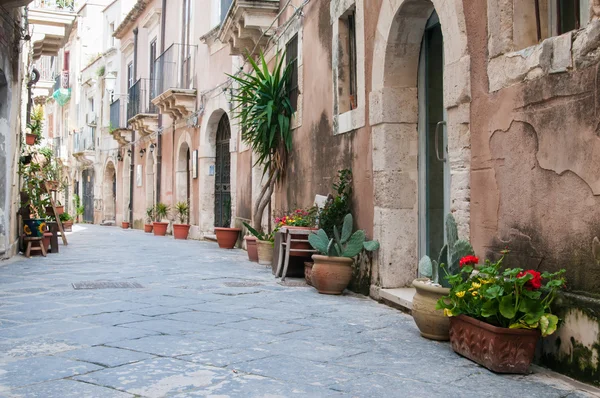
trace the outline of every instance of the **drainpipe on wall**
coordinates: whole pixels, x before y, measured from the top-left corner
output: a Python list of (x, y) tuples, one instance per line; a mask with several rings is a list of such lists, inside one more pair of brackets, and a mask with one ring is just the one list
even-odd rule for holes
[[(157, 180), (156, 185), (156, 201), (157, 203), (161, 201), (161, 194), (162, 160), (162, 129), (163, 123), (162, 117), (163, 117), (162, 113), (159, 113), (158, 118), (158, 127), (159, 133), (157, 137), (157, 171), (156, 176)], [(161, 56), (165, 49), (165, 35), (166, 19), (166, 15), (167, 7), (166, 9), (167, 0), (162, 0), (161, 27), (161, 40), (160, 49)], [(161, 76), (158, 77), (162, 79), (163, 78), (162, 74), (164, 73), (161, 69)]]
[[(133, 213), (134, 191), (134, 181), (135, 157), (135, 145), (134, 143), (136, 138), (135, 131), (136, 130), (132, 130), (131, 147), (130, 172), (130, 195), (129, 210), (130, 228), (133, 229)], [(137, 77), (138, 43), (138, 28), (133, 29), (134, 37), (134, 44), (133, 67), (133, 71), (134, 81)]]

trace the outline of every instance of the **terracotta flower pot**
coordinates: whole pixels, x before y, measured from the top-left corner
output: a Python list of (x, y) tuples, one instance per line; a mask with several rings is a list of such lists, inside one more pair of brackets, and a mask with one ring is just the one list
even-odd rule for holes
[(247, 251), (248, 255), (249, 261), (256, 262), (258, 262), (258, 255), (257, 242), (257, 238), (253, 236), (247, 236), (243, 238), (246, 242)]
[(46, 210), (46, 214), (49, 215), (59, 216), (64, 213), (64, 206), (60, 205), (62, 206), (55, 206), (56, 212), (56, 214), (54, 214), (54, 212), (51, 206), (48, 206), (44, 209)]
[[(305, 252), (299, 252), (292, 249), (305, 250), (311, 250), (312, 246), (307, 242), (291, 242), (290, 256), (294, 256), (309, 257), (311, 253)], [(302, 235), (294, 234), (293, 230), (306, 230), (317, 231), (319, 228), (311, 227), (304, 227), (290, 226), (286, 226), (286, 228), (289, 232), (292, 240), (297, 239), (306, 240), (308, 236)]]
[(74, 221), (71, 220), (63, 222), (63, 227), (66, 232), (71, 232), (72, 230), (73, 222)]
[(304, 262), (304, 271), (305, 279), (307, 284), (312, 286), (312, 270), (314, 263), (312, 262)]
[(340, 295), (349, 284), (352, 277), (352, 267), (354, 259), (345, 257), (333, 257), (314, 254), (312, 258), (314, 262), (311, 275), (312, 285), (317, 289), (319, 293), (324, 294)]
[(240, 228), (224, 228), (216, 227), (214, 230), (217, 238), (217, 242), (220, 248), (228, 249), (232, 249), (234, 248), (241, 230)]
[(165, 236), (167, 231), (168, 223), (164, 222), (153, 222), (153, 231), (155, 236)]
[(173, 227), (173, 233), (174, 239), (176, 239), (187, 240), (189, 232), (191, 226), (188, 224), (175, 224), (174, 222)]
[(257, 240), (256, 243), (257, 245), (258, 263), (262, 265), (271, 265), (273, 260), (273, 256), (274, 246), (273, 242)]
[(541, 333), (537, 330), (513, 329), (497, 327), (464, 315), (450, 318), (450, 342), (454, 351), (463, 356), (495, 372), (502, 373), (517, 373), (524, 374), (528, 372), (535, 353), (536, 345)]
[(44, 232), (42, 240), (46, 253), (49, 253), (49, 249), (51, 241), (51, 239), (53, 235), (51, 232)]
[(128, 222), (124, 222), (123, 220), (122, 224), (122, 228), (125, 229), (129, 229), (130, 225), (130, 223)]
[(153, 224), (145, 224), (144, 227), (144, 232), (147, 233), (152, 233), (153, 231)]
[(418, 327), (422, 336), (429, 339), (444, 341), (449, 340), (449, 329), (450, 323), (448, 317), (444, 316), (443, 311), (435, 309), (437, 301), (442, 297), (449, 294), (450, 289), (427, 284), (428, 278), (419, 278), (414, 280), (412, 284), (416, 291), (413, 301), (411, 312), (414, 320)]
[(36, 135), (35, 134), (31, 134), (27, 133), (26, 136), (26, 144), (31, 146), (34, 145), (35, 145), (36, 137)]

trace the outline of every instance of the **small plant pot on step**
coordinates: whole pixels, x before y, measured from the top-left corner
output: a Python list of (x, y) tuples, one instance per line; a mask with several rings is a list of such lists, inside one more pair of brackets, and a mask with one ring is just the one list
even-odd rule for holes
[(145, 224), (144, 227), (144, 232), (147, 233), (152, 233), (153, 231), (153, 224)]
[(220, 248), (227, 249), (233, 249), (238, 239), (239, 234), (242, 230), (239, 228), (226, 228), (216, 227), (214, 230), (217, 238), (217, 242)]
[(30, 146), (35, 145), (36, 138), (37, 138), (35, 134), (31, 134), (27, 133), (26, 136), (26, 144)]
[(442, 297), (449, 294), (450, 289), (429, 284), (429, 278), (419, 278), (414, 280), (412, 284), (416, 291), (413, 301), (411, 312), (414, 320), (417, 325), (422, 336), (429, 339), (443, 341), (449, 340), (449, 329), (450, 325), (449, 318), (444, 315), (442, 310), (435, 310), (437, 301)]
[(187, 240), (189, 232), (191, 226), (188, 224), (173, 224), (173, 233), (174, 239), (176, 239)]
[(514, 329), (497, 327), (464, 315), (450, 318), (450, 343), (455, 352), (497, 373), (514, 373), (525, 374), (529, 372), (529, 368), (534, 356), (537, 343), (540, 337), (540, 330)]
[(153, 231), (155, 236), (165, 236), (167, 231), (167, 228), (169, 224), (165, 222), (153, 222)]
[(257, 242), (257, 238), (253, 236), (247, 236), (243, 238), (246, 242), (246, 245), (248, 256), (249, 261), (254, 262), (258, 262), (258, 255)]
[(60, 205), (62, 206), (55, 206), (56, 212), (56, 214), (54, 214), (54, 212), (51, 206), (48, 206), (44, 209), (46, 210), (46, 214), (52, 216), (59, 216), (64, 213), (64, 206)]
[(130, 225), (130, 223), (128, 222), (124, 222), (123, 220), (122, 225), (122, 229), (129, 229)]
[(43, 236), (42, 243), (47, 254), (49, 251), (52, 235), (53, 236), (52, 232), (44, 232)]
[(262, 265), (271, 265), (273, 259), (274, 243), (270, 241), (265, 241), (257, 240), (256, 243), (257, 245), (258, 263)]
[(312, 258), (314, 262), (311, 273), (312, 285), (322, 294), (340, 295), (349, 284), (352, 277), (352, 266), (354, 261), (352, 258), (327, 256), (313, 254)]

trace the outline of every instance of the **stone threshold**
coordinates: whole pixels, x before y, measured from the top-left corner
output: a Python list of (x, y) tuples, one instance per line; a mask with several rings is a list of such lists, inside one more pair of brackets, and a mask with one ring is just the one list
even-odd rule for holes
[(210, 241), (214, 241), (216, 242), (217, 240), (216, 235), (212, 234), (206, 234), (202, 237), (206, 240)]
[(416, 289), (412, 287), (408, 287), (404, 288), (379, 289), (379, 295), (381, 299), (395, 307), (403, 311), (410, 313), (412, 309), (412, 305), (413, 299)]

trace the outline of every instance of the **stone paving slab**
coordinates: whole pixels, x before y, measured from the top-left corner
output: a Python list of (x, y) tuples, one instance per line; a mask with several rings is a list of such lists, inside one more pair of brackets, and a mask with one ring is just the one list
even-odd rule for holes
[[(213, 242), (177, 241), (136, 231), (77, 224), (68, 246), (47, 257), (20, 258), (0, 266), (0, 397), (193, 397), (197, 396), (276, 397), (306, 396), (313, 397), (498, 397), (511, 396), (576, 398), (590, 395), (551, 377), (496, 375), (455, 354), (448, 344), (422, 339), (410, 316), (358, 295), (325, 296), (308, 287), (279, 286), (270, 269), (248, 261), (245, 251), (220, 249)], [(74, 290), (72, 282), (97, 281), (139, 282), (144, 288)]]

